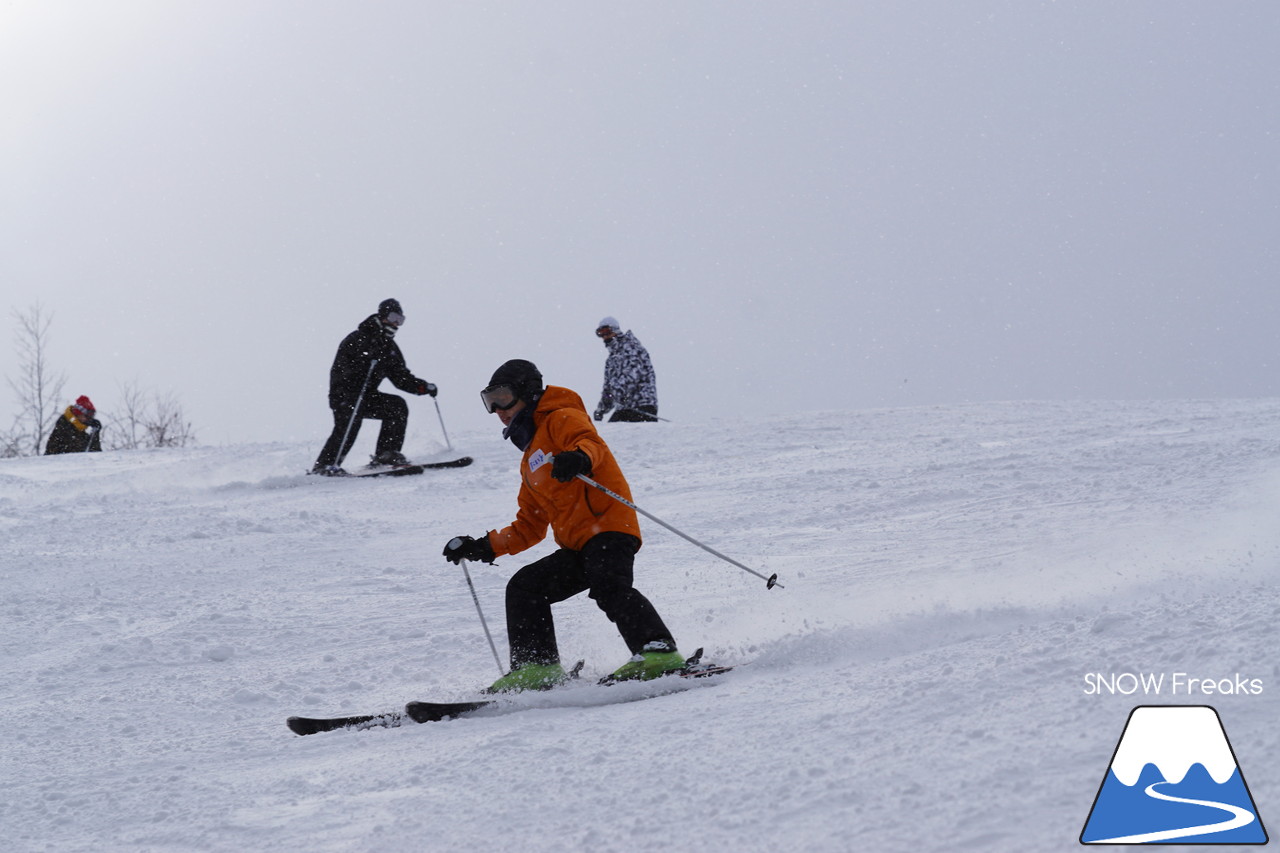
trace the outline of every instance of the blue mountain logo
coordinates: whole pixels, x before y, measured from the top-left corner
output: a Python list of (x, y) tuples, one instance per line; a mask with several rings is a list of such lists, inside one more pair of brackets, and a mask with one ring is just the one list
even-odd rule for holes
[(1139, 706), (1132, 710), (1080, 837), (1081, 844), (1266, 844), (1269, 840), (1215, 708), (1204, 706)]

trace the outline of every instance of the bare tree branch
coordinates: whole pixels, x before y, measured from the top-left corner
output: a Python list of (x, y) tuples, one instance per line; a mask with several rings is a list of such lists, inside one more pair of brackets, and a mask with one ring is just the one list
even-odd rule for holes
[(105, 433), (111, 444), (112, 449), (135, 449), (144, 445), (139, 435), (140, 430), (146, 431), (143, 425), (147, 418), (147, 405), (142, 391), (135, 380), (119, 386), (119, 404), (117, 408), (118, 415), (112, 419), (112, 428)]
[[(19, 403), (19, 412), (8, 432), (0, 432), (0, 457), (40, 455), (44, 439), (63, 408), (62, 391), (67, 375), (52, 372), (48, 355), (52, 317), (37, 303), (23, 311), (12, 310), (16, 328), (14, 343), (18, 358), (18, 374), (6, 378)], [(119, 386), (120, 402), (117, 414), (104, 431), (104, 439), (110, 449), (183, 447), (196, 442), (196, 437), (181, 405), (173, 394), (151, 393), (150, 398), (134, 380)]]
[(191, 425), (175, 395), (153, 392), (149, 399), (136, 382), (128, 382), (119, 387), (120, 403), (109, 430), (104, 431), (112, 449), (182, 447), (195, 442), (196, 438)]
[(149, 438), (150, 447), (183, 447), (196, 440), (190, 424), (186, 419), (181, 406), (172, 394), (162, 395), (156, 394), (153, 400), (150, 420), (145, 424)]
[(66, 377), (64, 373), (54, 373), (49, 363), (48, 354), (52, 316), (38, 303), (23, 311), (13, 310), (12, 315), (16, 324), (14, 343), (18, 358), (18, 377), (7, 377), (8, 383), (18, 398), (20, 411), (15, 423), (14, 440), (19, 447), (29, 448), (30, 452), (21, 455), (38, 455), (41, 451), (41, 443), (47, 428), (59, 414), (62, 390)]

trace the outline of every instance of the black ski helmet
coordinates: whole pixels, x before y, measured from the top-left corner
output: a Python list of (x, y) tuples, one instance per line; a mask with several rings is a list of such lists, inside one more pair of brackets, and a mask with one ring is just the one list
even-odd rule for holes
[(493, 374), (488, 387), (510, 385), (518, 398), (534, 405), (540, 398), (544, 390), (542, 374), (532, 362), (520, 359), (505, 361)]
[(384, 318), (393, 313), (397, 314), (404, 315), (402, 308), (398, 300), (393, 298), (389, 298), (382, 301), (378, 307), (378, 317)]

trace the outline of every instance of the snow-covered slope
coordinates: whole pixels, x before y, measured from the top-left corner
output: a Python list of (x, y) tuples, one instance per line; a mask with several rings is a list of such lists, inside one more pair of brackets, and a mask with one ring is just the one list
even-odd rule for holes
[[(0, 766), (0, 830), (7, 850), (438, 850), (987, 851), (1072, 850), (1131, 708), (1140, 704), (1209, 704), (1217, 708), (1264, 821), (1280, 819), (1280, 751), (1276, 620), (1280, 617), (1280, 401), (1009, 403), (603, 427), (643, 508), (787, 586), (776, 590), (650, 523), (636, 583), (656, 604), (686, 651), (702, 645), (717, 662), (749, 663), (714, 683), (637, 703), (621, 688), (575, 687), (523, 711), (393, 729), (293, 737), (284, 717), (392, 710), (410, 699), (463, 699), (498, 675), (461, 572), (439, 556), (446, 539), (507, 523), (515, 509), (517, 452), (492, 432), (452, 436), (473, 467), (381, 481), (333, 481), (303, 476), (317, 446), (277, 444), (0, 461), (0, 666), (5, 748)], [(627, 657), (612, 627), (584, 595), (557, 607), (561, 650), (595, 677)], [(1174, 674), (1209, 680), (1258, 679), (1262, 691), (1205, 694), (1113, 695), (1088, 674)], [(551, 549), (548, 545), (471, 572), (503, 653), (502, 588), (512, 570)], [(441, 446), (407, 446), (410, 457), (446, 456)]]

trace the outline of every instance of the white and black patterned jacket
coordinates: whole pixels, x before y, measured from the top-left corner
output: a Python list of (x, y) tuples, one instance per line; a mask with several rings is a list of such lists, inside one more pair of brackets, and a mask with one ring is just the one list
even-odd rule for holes
[(605, 366), (603, 391), (595, 413), (597, 420), (612, 409), (633, 410), (641, 406), (657, 406), (656, 383), (655, 372), (648, 352), (631, 331), (616, 334), (606, 344), (609, 351)]

